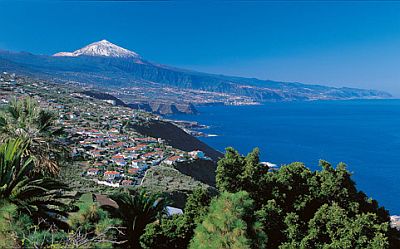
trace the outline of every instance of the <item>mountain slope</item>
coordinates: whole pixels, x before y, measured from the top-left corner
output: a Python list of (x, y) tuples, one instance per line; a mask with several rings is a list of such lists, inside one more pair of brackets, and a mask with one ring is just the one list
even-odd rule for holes
[(5, 61), (17, 66), (20, 73), (29, 73), (41, 77), (45, 77), (62, 81), (74, 81), (107, 87), (128, 88), (132, 87), (153, 88), (173, 87), (179, 89), (191, 89), (235, 96), (246, 97), (258, 102), (304, 100), (370, 98), (388, 98), (392, 96), (386, 92), (349, 88), (336, 88), (317, 85), (309, 85), (298, 83), (290, 83), (229, 76), (208, 74), (170, 67), (149, 62), (145, 60), (136, 53), (120, 47), (104, 40), (89, 45), (73, 52), (64, 52), (58, 53), (53, 56), (35, 55), (28, 53), (19, 53), (0, 51), (0, 70), (11, 70)]

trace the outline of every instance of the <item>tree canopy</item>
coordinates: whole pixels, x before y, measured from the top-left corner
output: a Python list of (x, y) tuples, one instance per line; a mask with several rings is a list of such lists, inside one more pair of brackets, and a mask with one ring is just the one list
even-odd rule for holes
[(257, 220), (263, 224), (263, 231), (267, 237), (267, 248), (399, 248), (399, 232), (389, 226), (390, 221), (389, 212), (372, 199), (357, 189), (345, 164), (341, 163), (335, 168), (326, 161), (320, 161), (321, 171), (312, 171), (302, 163), (297, 162), (283, 166), (276, 170), (270, 170), (259, 161), (259, 150), (255, 149), (245, 157), (232, 148), (227, 148), (225, 156), (218, 163), (216, 172), (217, 186), (219, 190), (232, 192), (247, 191), (254, 202), (254, 209)]
[(109, 197), (117, 203), (118, 207), (108, 207), (108, 209), (114, 217), (121, 219), (124, 227), (126, 227), (126, 235), (127, 243), (124, 245), (129, 248), (141, 248), (140, 243), (140, 237), (144, 232), (147, 225), (159, 219), (164, 212), (165, 212), (166, 202), (165, 198), (157, 194), (153, 194), (143, 190), (132, 193), (124, 192), (113, 194)]
[(159, 249), (182, 248), (187, 248), (191, 239), (192, 239), (196, 225), (201, 223), (208, 211), (208, 207), (211, 200), (211, 195), (205, 188), (198, 188), (193, 193), (188, 196), (185, 206), (183, 215), (175, 215), (171, 217), (164, 217), (157, 222), (147, 225), (145, 233), (141, 236), (141, 244), (143, 248)]
[(195, 231), (194, 237), (190, 245), (190, 249), (215, 248), (227, 249), (234, 248), (240, 249), (251, 248), (264, 248), (264, 243), (265, 237), (261, 227), (261, 223), (255, 220), (254, 213), (254, 208), (253, 201), (247, 192), (241, 191), (233, 194), (224, 191), (218, 198), (213, 200), (210, 205), (209, 211), (203, 222), (199, 224)]

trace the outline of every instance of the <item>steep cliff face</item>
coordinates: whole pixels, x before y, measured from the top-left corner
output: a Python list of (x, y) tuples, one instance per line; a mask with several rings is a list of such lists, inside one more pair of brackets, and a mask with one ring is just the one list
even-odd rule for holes
[(193, 177), (196, 180), (202, 182), (211, 186), (214, 187), (216, 186), (216, 162), (211, 161), (207, 160), (195, 160), (197, 161), (178, 163), (177, 165), (173, 166), (182, 173), (189, 176)]
[(138, 131), (138, 132), (149, 136), (162, 138), (169, 144), (175, 148), (182, 149), (180, 150), (186, 151), (201, 150), (209, 157), (216, 161), (216, 160), (224, 155), (221, 152), (217, 151), (211, 147), (192, 136), (188, 134), (178, 127), (168, 122), (156, 120), (141, 124), (137, 124), (133, 125), (133, 128)]
[(197, 112), (195, 108), (192, 104), (188, 103), (183, 103), (179, 104), (175, 103), (166, 103), (150, 102), (150, 106), (152, 110), (152, 112), (162, 114), (181, 114), (179, 113), (188, 114), (196, 114)]
[(112, 95), (106, 93), (95, 91), (83, 91), (82, 93), (93, 98), (104, 100), (110, 100), (115, 102), (115, 105), (122, 106), (127, 106), (124, 102)]
[(134, 109), (139, 109), (150, 112), (163, 115), (174, 114), (196, 114), (197, 112), (196, 108), (190, 103), (162, 103), (155, 101), (154, 102), (150, 102), (132, 103), (128, 104), (128, 106)]

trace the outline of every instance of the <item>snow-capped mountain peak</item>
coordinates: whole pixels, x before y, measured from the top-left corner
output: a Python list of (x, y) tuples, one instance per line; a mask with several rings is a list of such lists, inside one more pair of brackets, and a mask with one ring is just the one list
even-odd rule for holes
[(80, 49), (73, 52), (60, 52), (53, 55), (54, 56), (67, 56), (74, 57), (83, 55), (86, 56), (102, 56), (107, 57), (130, 58), (140, 58), (140, 56), (136, 53), (116, 45), (106, 40), (100, 40), (102, 41), (95, 42), (88, 45)]

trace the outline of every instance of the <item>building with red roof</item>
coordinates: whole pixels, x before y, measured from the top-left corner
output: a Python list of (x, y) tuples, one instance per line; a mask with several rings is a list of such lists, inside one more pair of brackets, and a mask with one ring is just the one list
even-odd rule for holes
[(106, 171), (104, 174), (105, 178), (108, 180), (115, 180), (116, 178), (120, 178), (121, 176), (121, 174), (119, 172), (115, 171)]

